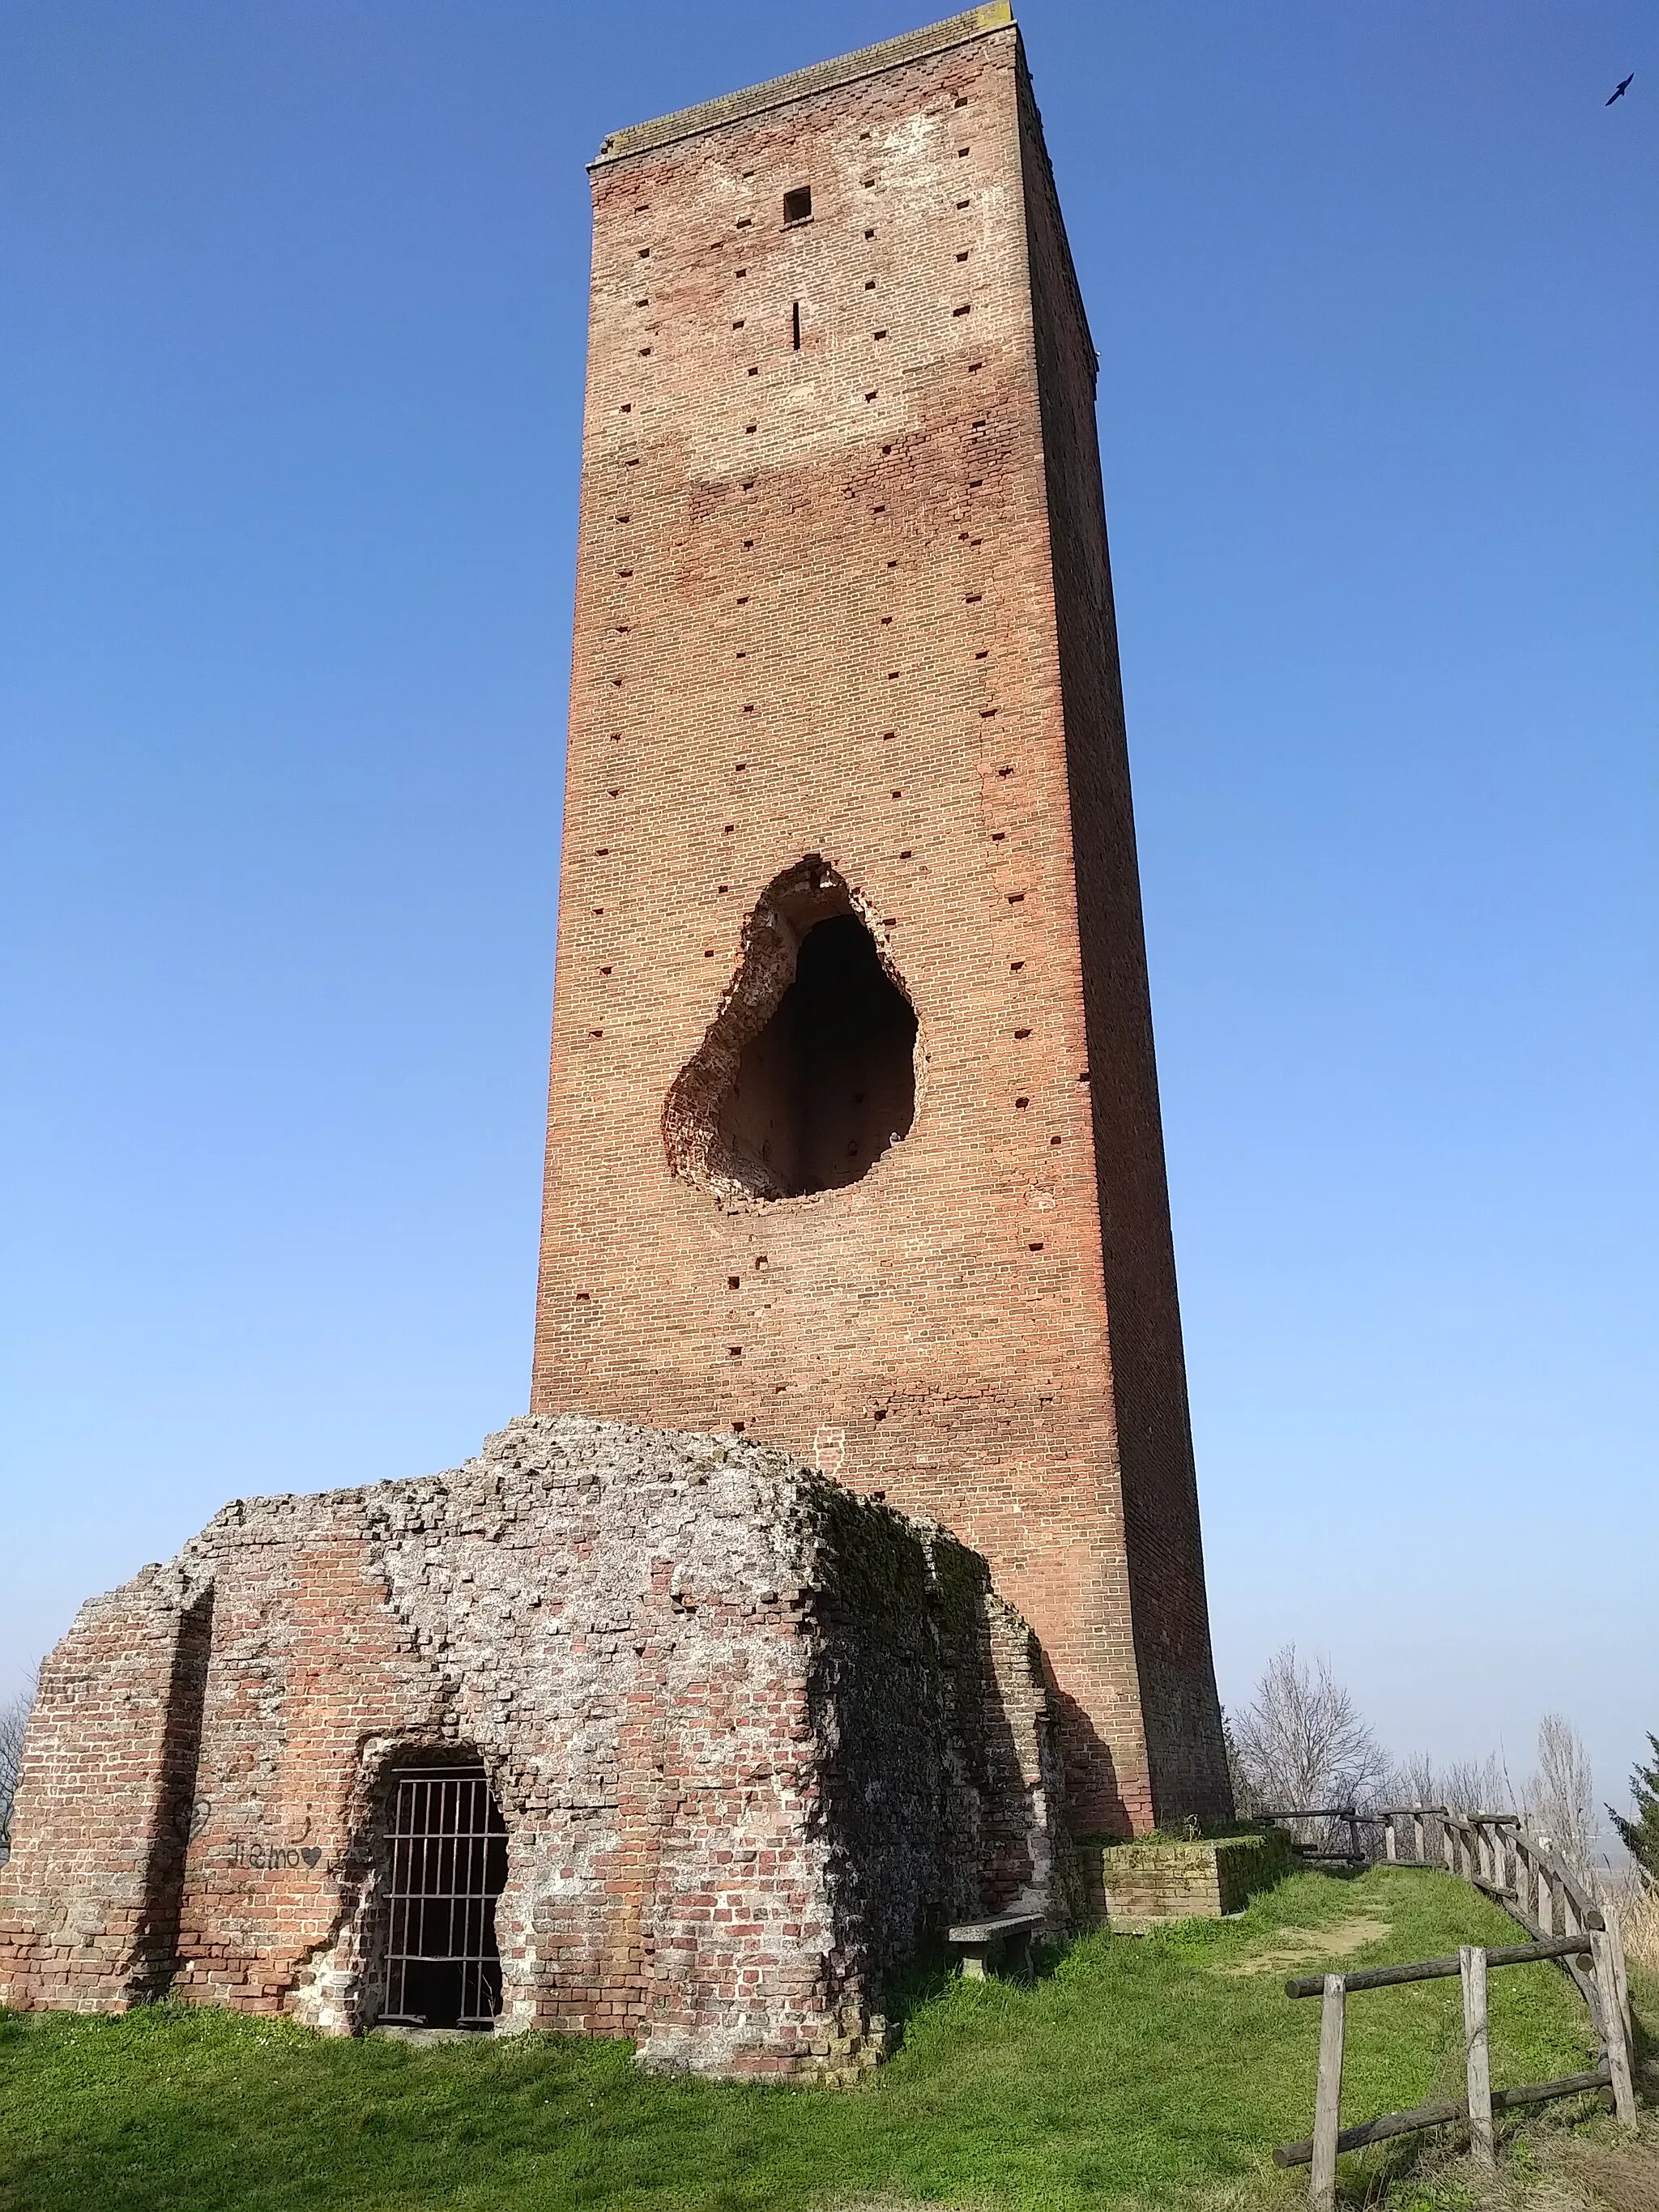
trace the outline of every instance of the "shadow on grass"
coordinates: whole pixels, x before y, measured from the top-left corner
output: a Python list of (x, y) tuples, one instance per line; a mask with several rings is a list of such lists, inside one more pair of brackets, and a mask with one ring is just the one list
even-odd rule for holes
[[(965, 1980), (960, 1959), (941, 1942), (915, 1960), (888, 1983), (884, 2009), (890, 2028), (889, 2053), (893, 2056), (903, 2046), (908, 2026), (918, 2014), (937, 2004)], [(987, 1973), (987, 1984), (1029, 1991), (1054, 1978), (1078, 1943), (1101, 1931), (1088, 1930), (1079, 1936), (1047, 1937), (1032, 1942), (1018, 1966), (996, 1966)]]

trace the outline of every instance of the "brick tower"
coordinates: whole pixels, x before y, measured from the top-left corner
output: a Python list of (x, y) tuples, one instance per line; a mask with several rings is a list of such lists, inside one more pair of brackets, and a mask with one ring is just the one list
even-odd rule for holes
[(1059, 1695), (1074, 1829), (1116, 1834), (1230, 1810), (1208, 1632), (1093, 403), (1097, 365), (1016, 27), (1003, 3), (607, 138), (592, 170), (596, 225), (534, 1409), (744, 1432), (948, 1526), (983, 1553), (1042, 1641)]

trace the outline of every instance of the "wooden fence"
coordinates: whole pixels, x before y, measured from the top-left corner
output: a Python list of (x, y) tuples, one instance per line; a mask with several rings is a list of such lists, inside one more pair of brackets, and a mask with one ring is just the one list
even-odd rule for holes
[[(1280, 2166), (1310, 2165), (1310, 2203), (1316, 2212), (1334, 2212), (1337, 2154), (1390, 2136), (1451, 2124), (1468, 2123), (1475, 2158), (1494, 2162), (1493, 2113), (1591, 2091), (1610, 2092), (1620, 2122), (1633, 2125), (1636, 2113), (1632, 2072), (1632, 2030), (1626, 1976), (1618, 1934), (1582, 1881), (1513, 1814), (1461, 1814), (1443, 1806), (1415, 1806), (1362, 1814), (1354, 1807), (1293, 1809), (1262, 1816), (1279, 1821), (1345, 1823), (1352, 1846), (1346, 1854), (1296, 1845), (1306, 1857), (1442, 1869), (1461, 1877), (1496, 1901), (1534, 1938), (1528, 1944), (1498, 1948), (1463, 1947), (1457, 1956), (1334, 1975), (1291, 1978), (1285, 1985), (1290, 1998), (1321, 1995), (1322, 2004), (1314, 2134), (1308, 2142), (1279, 2146), (1273, 2155)], [(1343, 2130), (1339, 2121), (1348, 1993), (1453, 1975), (1462, 1980), (1466, 2052), (1466, 2097), (1389, 2114)], [(1486, 1987), (1490, 1970), (1551, 1960), (1570, 1975), (1589, 2005), (1601, 2048), (1598, 2065), (1588, 2073), (1495, 2092), (1491, 2086)], [(1363, 1849), (1362, 1831), (1377, 1838), (1380, 1850)]]

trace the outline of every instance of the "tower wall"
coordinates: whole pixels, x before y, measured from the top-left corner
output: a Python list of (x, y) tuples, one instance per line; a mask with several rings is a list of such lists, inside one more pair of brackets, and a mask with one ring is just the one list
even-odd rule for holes
[[(1036, 1627), (1054, 1673), (1075, 1825), (1115, 1832), (1226, 1809), (1170, 1243), (1092, 399), (1095, 363), (1016, 31), (1000, 6), (607, 141), (592, 173), (595, 246), (534, 1409), (744, 1432), (947, 1525), (992, 1562), (999, 1586)], [(915, 1010), (914, 1124), (856, 1182), (769, 1199), (703, 1172), (675, 1116), (722, 1072), (788, 978), (821, 872)]]

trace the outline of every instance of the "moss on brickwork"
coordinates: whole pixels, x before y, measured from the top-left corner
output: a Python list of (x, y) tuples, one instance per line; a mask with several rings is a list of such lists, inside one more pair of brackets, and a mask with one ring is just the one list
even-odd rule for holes
[(1066, 1857), (1059, 1841), (1060, 1781), (1050, 1741), (1039, 1652), (1026, 1625), (994, 1595), (985, 1561), (947, 1534), (819, 1479), (810, 1492), (817, 1542), (815, 1608), (825, 1629), (809, 1682), (809, 1698), (835, 1748), (824, 1765), (819, 1813), (846, 1869), (839, 1895), (857, 1904), (860, 1936), (870, 1959), (892, 1962), (877, 1978), (890, 1990), (893, 1966), (938, 1952), (949, 1923), (1033, 1899), (1059, 1923), (1069, 1917), (1066, 1900), (1054, 1893), (1054, 1869)]
[(1194, 1838), (1154, 1837), (1126, 1843), (1096, 1838), (1079, 1846), (1088, 1895), (1094, 1910), (1125, 1933), (1186, 1918), (1222, 1918), (1243, 1910), (1252, 1897), (1271, 1887), (1291, 1871), (1294, 1862), (1285, 1837), (1275, 1830), (1253, 1830), (1226, 1836)]

